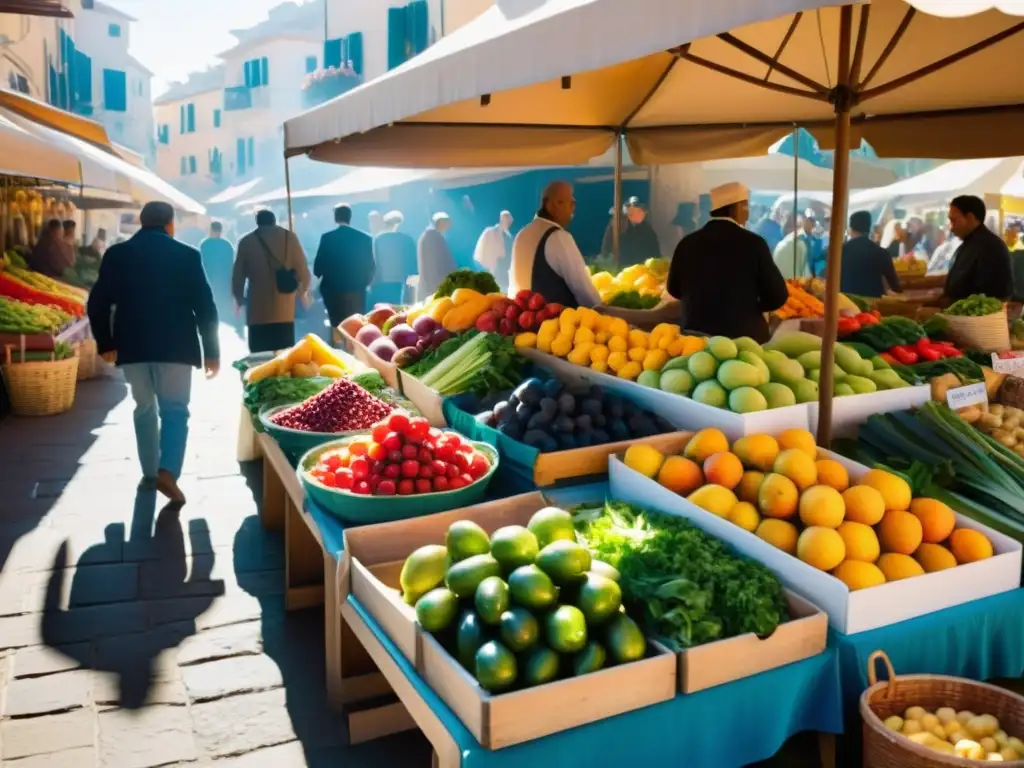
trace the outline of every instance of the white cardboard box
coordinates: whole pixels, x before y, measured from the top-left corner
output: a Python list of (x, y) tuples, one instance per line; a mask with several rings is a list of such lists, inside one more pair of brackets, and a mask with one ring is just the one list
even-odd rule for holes
[(598, 372), (586, 367), (573, 364), (560, 358), (531, 349), (524, 349), (520, 352), (538, 364), (555, 371), (559, 378), (567, 380), (568, 376), (581, 377), (611, 392), (627, 398), (638, 406), (662, 416), (679, 429), (694, 431), (707, 427), (718, 427), (731, 440), (750, 434), (776, 434), (788, 428), (808, 429), (810, 425), (808, 405), (804, 404), (745, 414), (739, 414), (723, 409), (711, 407), (682, 396), (643, 386), (635, 382)]
[[(930, 387), (925, 385), (889, 390), (885, 390), (867, 394), (837, 397), (833, 398), (832, 433), (834, 437), (852, 438), (856, 437), (858, 427), (865, 422), (868, 416), (877, 413), (887, 413), (919, 407), (930, 399)], [(808, 409), (811, 432), (817, 434), (819, 403), (808, 403)]]
[[(763, 563), (776, 574), (785, 586), (808, 599), (828, 614), (830, 626), (843, 634), (854, 634), (889, 625), (939, 610), (1015, 589), (1020, 586), (1022, 553), (1021, 543), (958, 514), (957, 525), (982, 531), (992, 542), (995, 552), (993, 558), (925, 575), (852, 592), (839, 580), (774, 547), (753, 534), (697, 506), (625, 465), (616, 455), (609, 462), (611, 497), (684, 517), (710, 534), (730, 544), (738, 551)], [(852, 477), (859, 477), (869, 470), (862, 465), (822, 452), (846, 465)]]

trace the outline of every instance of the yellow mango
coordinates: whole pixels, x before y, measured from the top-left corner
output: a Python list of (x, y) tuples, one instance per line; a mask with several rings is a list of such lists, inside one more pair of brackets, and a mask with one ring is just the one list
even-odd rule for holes
[(579, 321), (579, 325), (584, 328), (591, 330), (594, 330), (600, 316), (595, 310), (586, 307), (582, 307), (577, 310)]
[(626, 339), (620, 336), (612, 336), (606, 344), (611, 352), (620, 352), (625, 353), (628, 349), (628, 343)]
[(332, 365), (338, 367), (343, 371), (347, 371), (351, 370), (351, 366), (347, 363), (342, 353), (330, 346), (320, 337), (315, 334), (307, 334), (303, 339), (310, 347), (312, 351), (312, 361), (321, 366), (326, 365)]
[(564, 332), (571, 329), (573, 332), (578, 324), (578, 316), (576, 311), (572, 308), (565, 308), (559, 316), (558, 320), (560, 329)]
[(623, 367), (630, 362), (627, 356), (622, 352), (617, 351), (610, 353), (606, 361), (608, 368), (617, 373)]
[(669, 344), (666, 350), (670, 357), (678, 357), (684, 354), (687, 342), (687, 337), (681, 336), (672, 340)]
[(611, 336), (607, 331), (602, 330), (595, 333), (595, 343), (602, 344), (606, 344)]
[(668, 355), (665, 351), (658, 349), (648, 351), (642, 362), (644, 370), (660, 371), (668, 360)]
[(595, 334), (590, 328), (581, 325), (575, 332), (573, 338), (574, 346), (583, 343), (595, 343)]
[(552, 318), (542, 322), (538, 331), (538, 337), (542, 338), (546, 338), (550, 341), (559, 333), (559, 320)]
[(635, 380), (639, 376), (642, 371), (642, 367), (640, 363), (636, 362), (629, 362), (617, 371), (617, 376), (624, 379)]
[(610, 354), (607, 346), (596, 344), (590, 349), (590, 356), (591, 362), (606, 362)]
[(572, 348), (572, 337), (563, 333), (555, 338), (551, 345), (551, 354), (552, 354), (558, 357), (564, 358), (568, 355)]
[(546, 354), (550, 354), (553, 341), (554, 341), (555, 337), (542, 336), (538, 335), (536, 346), (538, 350)]
[(590, 353), (594, 344), (587, 342), (576, 345), (568, 355), (567, 360), (571, 363), (578, 365), (582, 365), (586, 366), (590, 364)]
[(640, 347), (631, 347), (628, 351), (627, 355), (630, 360), (638, 363), (642, 363), (646, 356), (648, 351), (646, 348)]
[(634, 329), (629, 331), (627, 336), (630, 348), (639, 347), (647, 350), (649, 343), (649, 339), (648, 334), (641, 330), (637, 329)]
[(602, 361), (600, 362), (591, 362), (590, 368), (595, 371), (600, 373), (604, 373), (608, 371), (608, 366), (606, 362)]
[(429, 316), (437, 322), (442, 324), (446, 314), (454, 308), (454, 303), (450, 298), (446, 297), (436, 301), (429, 311)]
[(443, 317), (442, 326), (451, 333), (456, 333), (467, 330), (473, 327), (478, 317), (488, 309), (488, 301), (487, 297), (474, 291), (477, 296), (460, 305), (454, 307)]
[(454, 291), (451, 297), (452, 301), (455, 306), (461, 306), (470, 302), (484, 298), (484, 295), (472, 289), (464, 288), (459, 288)]
[(515, 348), (531, 348), (536, 346), (537, 340), (537, 334), (528, 332), (524, 332), (515, 336), (514, 342)]

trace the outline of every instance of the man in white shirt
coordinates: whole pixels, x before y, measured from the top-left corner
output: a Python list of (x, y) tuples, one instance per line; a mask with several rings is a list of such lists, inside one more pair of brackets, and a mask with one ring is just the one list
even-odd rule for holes
[(773, 254), (773, 260), (785, 279), (805, 276), (807, 272), (807, 245), (800, 233), (800, 223), (794, 215), (787, 220), (785, 227), (786, 234), (776, 247)]
[(512, 263), (509, 279), (509, 295), (514, 296), (521, 290), (528, 289), (543, 295), (549, 303), (558, 303), (570, 307), (595, 307), (601, 304), (600, 296), (594, 286), (582, 255), (571, 234), (565, 229), (571, 221), (575, 208), (575, 201), (571, 184), (565, 181), (553, 181), (544, 189), (540, 208), (533, 221), (521, 230), (515, 238), (512, 250)]
[(509, 231), (514, 219), (508, 210), (500, 212), (498, 224), (484, 228), (477, 242), (474, 253), (474, 261), (484, 270), (492, 274), (502, 291), (507, 291), (508, 285), (512, 237)]

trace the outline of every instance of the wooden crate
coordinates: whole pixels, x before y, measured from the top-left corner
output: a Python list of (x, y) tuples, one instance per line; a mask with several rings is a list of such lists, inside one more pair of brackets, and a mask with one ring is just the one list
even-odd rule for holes
[(432, 427), (448, 427), (443, 411), (443, 396), (404, 371), (398, 370), (397, 375), (401, 390), (403, 394), (429, 422)]
[(677, 431), (659, 435), (583, 448), (539, 454), (534, 467), (534, 483), (540, 487), (552, 485), (560, 480), (591, 475), (602, 475), (607, 473), (609, 457), (616, 454), (623, 453), (633, 444), (642, 444), (652, 446), (667, 455), (681, 454), (692, 435), (689, 431)]
[(370, 352), (366, 346), (360, 343), (352, 336), (339, 326), (335, 331), (341, 340), (341, 346), (350, 352), (358, 361), (379, 372), (388, 386), (396, 391), (399, 389), (398, 368), (392, 363), (382, 360)]
[(823, 652), (827, 644), (828, 616), (813, 604), (790, 591), (786, 590), (791, 620), (780, 625), (772, 635), (762, 639), (750, 633), (680, 651), (677, 655), (679, 663), (678, 673), (679, 689), (682, 693), (692, 693), (750, 676), (791, 663), (803, 660)]

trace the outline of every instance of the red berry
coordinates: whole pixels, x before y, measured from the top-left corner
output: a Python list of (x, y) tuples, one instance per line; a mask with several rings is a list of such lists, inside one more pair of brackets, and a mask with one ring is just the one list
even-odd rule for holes
[(404, 457), (401, 450), (390, 450), (387, 459), (390, 463), (399, 464), (404, 460)]
[(540, 294), (535, 293), (528, 299), (528, 309), (535, 311), (542, 309), (545, 305), (545, 298)]
[(408, 478), (416, 478), (419, 472), (419, 464), (414, 460), (407, 460), (402, 462), (401, 471), (402, 476)]
[(335, 471), (342, 466), (341, 457), (337, 454), (331, 454), (324, 460), (324, 466), (330, 471)]
[(523, 310), (523, 307), (513, 304), (506, 309), (505, 314), (505, 319), (510, 321), (514, 323)]
[(460, 452), (455, 454), (451, 462), (453, 464), (462, 472), (468, 471), (470, 465), (470, 461), (467, 454)]
[(356, 483), (352, 489), (354, 493), (364, 495), (368, 495), (371, 489), (368, 482), (364, 480), (360, 480), (360, 481)]
[(367, 457), (375, 461), (382, 461), (386, 459), (388, 454), (387, 448), (383, 445), (377, 442), (373, 442), (370, 446), (367, 452)]
[(411, 495), (415, 489), (414, 483), (412, 479), (407, 478), (400, 481), (397, 487), (397, 491), (399, 495)]
[(432, 451), (428, 448), (424, 447), (420, 447), (417, 457), (418, 461), (422, 464), (429, 464), (433, 460), (434, 456)]
[(346, 468), (341, 468), (332, 476), (334, 477), (336, 486), (343, 489), (348, 489), (352, 488), (354, 481), (353, 475), (351, 470)]
[(416, 445), (408, 444), (402, 447), (401, 451), (403, 458), (414, 460), (418, 458), (419, 450)]
[(396, 486), (392, 479), (386, 479), (381, 481), (376, 490), (377, 495), (395, 495), (396, 491)]
[(489, 471), (490, 467), (489, 463), (485, 457), (481, 454), (475, 454), (471, 459), (471, 463), (468, 471), (471, 476), (475, 479), (482, 477)]
[(349, 453), (353, 456), (365, 456), (368, 450), (368, 442), (364, 440), (350, 442), (348, 446)]
[(450, 486), (452, 490), (456, 490), (467, 486), (470, 483), (462, 476), (457, 476), (450, 479)]
[(419, 467), (418, 477), (430, 479), (434, 477), (434, 472), (431, 466), (427, 464), (424, 464)]
[(442, 460), (438, 459), (434, 459), (430, 465), (434, 475), (437, 476), (444, 476), (446, 472), (447, 467), (446, 463)]
[(323, 485), (330, 487), (335, 487), (337, 483), (335, 475), (331, 474), (327, 474), (319, 478)]
[(446, 464), (446, 477), (450, 480), (457, 477), (461, 474), (460, 468), (454, 464)]
[(374, 427), (371, 433), (373, 440), (377, 443), (383, 443), (390, 432), (390, 430), (387, 424), (382, 422)]
[(388, 432), (382, 442), (385, 447), (390, 451), (400, 450), (403, 442), (400, 434), (393, 432)]
[(407, 437), (417, 437), (419, 442), (426, 438), (430, 430), (430, 425), (427, 419), (419, 416), (409, 420), (409, 425), (406, 431)]
[(421, 494), (432, 492), (433, 488), (431, 480), (423, 478), (420, 478), (415, 481), (416, 492)]
[(456, 446), (449, 442), (439, 444), (435, 449), (434, 454), (436, 458), (449, 463), (453, 458), (456, 452)]
[(358, 457), (353, 459), (350, 465), (350, 469), (354, 478), (361, 480), (369, 476), (370, 468), (369, 462), (362, 457)]
[(433, 481), (433, 487), (436, 492), (442, 492), (450, 489), (450, 483), (447, 477), (442, 475), (434, 477)]
[(400, 463), (390, 463), (383, 469), (383, 474), (385, 478), (395, 479), (399, 478), (401, 471)]
[(409, 425), (409, 418), (405, 414), (399, 413), (392, 413), (388, 419), (387, 424), (391, 431), (398, 433), (404, 433)]

